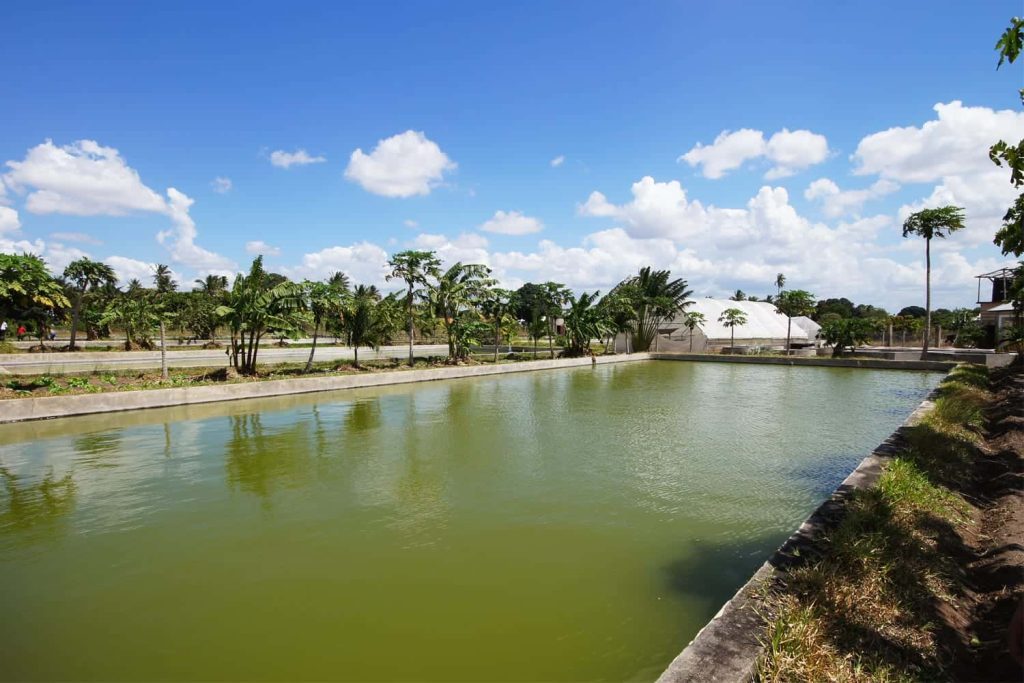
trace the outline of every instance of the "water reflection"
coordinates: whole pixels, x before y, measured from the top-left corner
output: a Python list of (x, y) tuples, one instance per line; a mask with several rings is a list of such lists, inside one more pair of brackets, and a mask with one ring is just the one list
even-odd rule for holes
[(51, 468), (40, 481), (32, 482), (26, 478), (19, 478), (6, 467), (0, 466), (0, 478), (3, 482), (3, 494), (0, 498), (0, 530), (5, 534), (38, 530), (42, 527), (47, 532), (51, 532), (67, 518), (68, 514), (74, 510), (76, 497), (76, 485), (70, 472), (58, 478)]
[(225, 446), (225, 465), (227, 480), (230, 485), (259, 496), (268, 507), (276, 490), (307, 487), (312, 482), (324, 476), (327, 464), (325, 458), (326, 440), (318, 437), (316, 428), (312, 429), (308, 420), (297, 420), (289, 427), (265, 428), (262, 414), (229, 416), (230, 433)]

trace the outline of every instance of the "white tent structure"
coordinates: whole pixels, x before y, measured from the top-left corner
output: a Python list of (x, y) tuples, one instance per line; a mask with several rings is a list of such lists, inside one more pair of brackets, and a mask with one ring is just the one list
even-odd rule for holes
[[(729, 346), (732, 332), (737, 347), (776, 348), (784, 347), (787, 337), (787, 317), (777, 311), (774, 305), (768, 302), (740, 301), (707, 298), (695, 300), (685, 308), (685, 313), (698, 312), (704, 315), (706, 321), (693, 332), (692, 349), (695, 353)], [(680, 315), (671, 320), (663, 322), (659, 330), (660, 335), (655, 344), (658, 350), (684, 352), (691, 350), (690, 332), (682, 323), (685, 315)], [(790, 329), (791, 346), (796, 347), (815, 346), (819, 326), (807, 317), (793, 317)], [(725, 311), (731, 308), (739, 309), (745, 314), (747, 322), (731, 330), (718, 320)], [(625, 339), (616, 340), (616, 351), (624, 350)]]

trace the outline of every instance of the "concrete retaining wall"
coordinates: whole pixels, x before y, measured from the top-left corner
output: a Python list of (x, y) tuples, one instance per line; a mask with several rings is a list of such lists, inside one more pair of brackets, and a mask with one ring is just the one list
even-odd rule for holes
[(862, 461), (825, 502), (820, 505), (797, 530), (754, 574), (703, 628), (658, 679), (657, 683), (744, 682), (752, 680), (756, 672), (757, 659), (765, 649), (761, 641), (766, 624), (761, 614), (762, 594), (771, 581), (778, 578), (789, 567), (813, 555), (815, 546), (826, 530), (834, 527), (845, 512), (847, 500), (855, 490), (873, 487), (881, 476), (884, 466), (899, 450), (904, 430), (920, 421), (933, 407), (937, 392), (933, 392), (904, 422), (900, 427)]
[(737, 363), (803, 366), (842, 367), (872, 369), (915, 370), (936, 371), (947, 372), (957, 365), (956, 361), (885, 360), (881, 359), (849, 358), (791, 357), (697, 354), (664, 353), (650, 352), (650, 358), (657, 360), (668, 360)]
[(636, 354), (590, 358), (543, 360), (494, 365), (462, 366), (337, 376), (249, 382), (211, 386), (130, 391), (36, 398), (0, 400), (0, 423), (4, 423), (101, 413), (138, 410), (243, 399), (258, 398), (458, 378), (484, 376), (519, 372), (646, 360), (650, 358), (649, 354)]

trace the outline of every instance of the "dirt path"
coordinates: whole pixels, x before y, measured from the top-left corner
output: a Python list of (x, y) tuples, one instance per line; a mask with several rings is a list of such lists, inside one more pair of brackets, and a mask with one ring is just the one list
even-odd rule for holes
[(1024, 423), (1024, 371), (1018, 369), (1014, 372), (1005, 371), (994, 375), (994, 384), (999, 400), (989, 417), (990, 421), (986, 453), (978, 462), (977, 475), (965, 491), (979, 509), (977, 524), (966, 540), (970, 553), (964, 563), (966, 594), (958, 604), (959, 614), (949, 614), (947, 619), (955, 624), (959, 642), (954, 644), (952, 670), (958, 681), (1024, 681), (1024, 671), (1009, 653), (1009, 625), (1024, 601)]

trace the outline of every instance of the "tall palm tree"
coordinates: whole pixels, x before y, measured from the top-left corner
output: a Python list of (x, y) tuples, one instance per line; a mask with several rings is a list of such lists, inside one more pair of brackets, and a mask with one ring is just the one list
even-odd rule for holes
[(489, 277), (491, 269), (481, 264), (465, 264), (459, 261), (437, 277), (437, 283), (430, 288), (429, 295), (430, 304), (435, 314), (440, 320), (447, 334), (450, 358), (457, 358), (463, 356), (467, 350), (457, 342), (457, 326), (464, 321), (460, 319), (478, 303), (482, 302), (487, 291), (496, 282)]
[(177, 282), (173, 279), (173, 275), (170, 267), (165, 264), (157, 264), (154, 269), (154, 284), (158, 293), (169, 293), (177, 290)]
[(354, 353), (353, 367), (360, 368), (357, 350), (361, 347), (377, 348), (386, 341), (400, 325), (398, 301), (391, 295), (382, 299), (376, 287), (358, 284), (347, 299), (344, 322), (349, 341)]
[(387, 264), (391, 267), (391, 272), (385, 278), (389, 281), (396, 278), (402, 280), (407, 284), (406, 304), (409, 351), (408, 363), (411, 368), (414, 364), (414, 314), (413, 310), (415, 298), (423, 298), (425, 293), (423, 289), (429, 282), (428, 278), (437, 277), (440, 266), (440, 262), (433, 251), (427, 251), (407, 250), (394, 254)]
[(706, 317), (704, 314), (697, 311), (685, 312), (682, 323), (689, 330), (689, 350), (692, 354), (693, 346), (693, 336), (695, 330), (703, 326), (706, 322)]
[(571, 297), (571, 292), (564, 284), (549, 281), (542, 284), (543, 294), (544, 315), (546, 319), (550, 358), (554, 359), (553, 340), (557, 318), (561, 316), (565, 305)]
[(781, 297), (783, 288), (786, 282), (786, 276), (781, 272), (777, 274), (775, 281), (775, 285), (777, 289), (776, 297)]
[(780, 292), (775, 303), (777, 309), (787, 317), (787, 328), (786, 351), (788, 356), (791, 346), (791, 326), (793, 317), (806, 316), (811, 314), (815, 309), (815, 299), (812, 294), (804, 290), (788, 290)]
[(194, 279), (195, 286), (195, 291), (212, 296), (217, 296), (226, 291), (229, 285), (228, 276), (209, 274), (203, 279)]
[(503, 322), (510, 304), (513, 293), (509, 290), (495, 287), (485, 291), (482, 303), (482, 307), (486, 315), (490, 316), (494, 331), (494, 362), (497, 363)]
[(638, 274), (618, 286), (626, 285), (626, 290), (632, 298), (636, 322), (633, 334), (633, 351), (648, 351), (656, 342), (662, 322), (684, 311), (685, 307), (692, 304), (689, 298), (692, 293), (687, 287), (687, 282), (683, 279), (670, 280), (671, 274), (668, 270), (653, 271), (650, 267), (643, 267)]
[(729, 308), (724, 310), (717, 320), (730, 330), (730, 352), (735, 353), (734, 335), (736, 326), (744, 326), (747, 322), (747, 316), (743, 310), (736, 308)]
[(86, 299), (99, 290), (115, 283), (117, 279), (116, 274), (109, 265), (83, 257), (72, 262), (65, 268), (63, 275), (72, 293), (72, 315), (69, 346), (69, 350), (75, 351), (77, 333), (82, 307)]
[(943, 238), (964, 227), (964, 208), (948, 205), (939, 208), (922, 210), (912, 214), (904, 222), (902, 232), (904, 238), (913, 235), (925, 238), (926, 244), (926, 318), (921, 359), (925, 359), (929, 349), (931, 326), (931, 311), (930, 278), (931, 270), (930, 243), (933, 238)]

